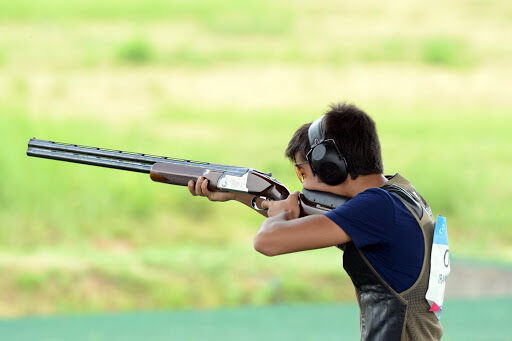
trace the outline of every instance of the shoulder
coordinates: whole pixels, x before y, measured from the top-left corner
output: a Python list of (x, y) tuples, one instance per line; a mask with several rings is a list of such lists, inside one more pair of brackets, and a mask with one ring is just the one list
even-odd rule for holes
[(358, 194), (343, 205), (337, 207), (336, 209), (342, 209), (342, 207), (353, 208), (359, 207), (363, 209), (380, 208), (388, 209), (392, 209), (394, 205), (393, 199), (390, 194), (385, 190), (376, 187), (372, 187)]
[(370, 245), (380, 244), (388, 242), (390, 237), (390, 230), (394, 224), (395, 218), (394, 205), (388, 193), (384, 190), (380, 188), (369, 188), (333, 210), (324, 214), (329, 218), (347, 233), (358, 248)]
[(367, 223), (373, 221), (392, 221), (394, 218), (394, 203), (390, 194), (386, 191), (380, 188), (372, 187), (358, 194), (342, 205), (339, 206), (326, 214), (329, 218), (344, 217), (355, 221)]
[(379, 187), (371, 187), (373, 188), (369, 188), (355, 196), (354, 199), (356, 198), (368, 200), (379, 201), (387, 201), (388, 203), (392, 203), (391, 196), (389, 192)]

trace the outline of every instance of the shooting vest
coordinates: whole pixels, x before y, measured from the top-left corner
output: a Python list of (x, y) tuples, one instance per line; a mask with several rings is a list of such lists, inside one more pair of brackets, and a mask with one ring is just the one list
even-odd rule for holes
[(430, 268), (430, 259), (435, 223), (428, 205), (408, 181), (399, 174), (387, 178), (389, 179), (381, 188), (398, 197), (409, 210), (417, 221), (423, 234), (425, 250), (422, 269), (415, 283), (408, 289), (399, 293), (395, 291), (382, 279), (361, 251), (351, 241), (339, 247), (344, 250), (343, 261), (343, 266), (353, 282), (360, 310), (360, 318), (361, 340), (440, 340), (443, 333), (442, 326), (433, 312), (429, 312), (430, 307), (425, 297), (429, 282)]

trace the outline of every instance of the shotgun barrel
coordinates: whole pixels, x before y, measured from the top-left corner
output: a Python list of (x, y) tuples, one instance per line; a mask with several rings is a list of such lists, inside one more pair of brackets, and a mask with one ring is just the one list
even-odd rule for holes
[(152, 167), (155, 163), (160, 162), (171, 163), (177, 165), (183, 165), (207, 167), (216, 170), (241, 175), (247, 172), (248, 168), (209, 163), (209, 162), (196, 161), (141, 153), (128, 152), (124, 151), (56, 142), (37, 139), (33, 138), (28, 141), (27, 155), (31, 156), (71, 162), (125, 170), (144, 173), (150, 173)]

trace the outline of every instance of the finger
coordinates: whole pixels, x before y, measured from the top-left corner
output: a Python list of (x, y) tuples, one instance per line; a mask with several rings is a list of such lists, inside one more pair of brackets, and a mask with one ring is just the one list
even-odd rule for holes
[(208, 190), (207, 185), (208, 187), (208, 180), (206, 179), (205, 178), (201, 185), (201, 189), (203, 194), (209, 198), (211, 197), (212, 192)]
[(195, 190), (197, 195), (203, 196), (203, 194), (201, 190), (201, 186), (203, 181), (203, 177), (201, 177), (203, 176), (199, 177), (197, 181), (195, 186)]
[(295, 201), (298, 200), (298, 192), (296, 191), (294, 192), (289, 194), (289, 195), (285, 200), (289, 202), (291, 201)]
[(260, 205), (260, 208), (264, 209), (268, 209), (270, 206), (270, 200), (266, 199), (262, 201)]
[(196, 196), (195, 187), (194, 189), (195, 185), (195, 184), (193, 180), (189, 180), (188, 184), (188, 188), (190, 192), (193, 196)]
[(301, 192), (297, 191), (294, 191), (296, 192), (291, 193), (287, 199), (287, 203), (288, 202), (290, 206), (287, 207), (292, 208), (294, 209), (300, 205), (299, 194)]
[(298, 202), (299, 198), (300, 191), (296, 191), (290, 194), (288, 199), (291, 201)]

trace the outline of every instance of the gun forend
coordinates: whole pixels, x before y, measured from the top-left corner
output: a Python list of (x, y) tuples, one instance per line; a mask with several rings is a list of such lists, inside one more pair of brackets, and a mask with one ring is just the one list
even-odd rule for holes
[(276, 180), (272, 178), (267, 174), (252, 169), (248, 169), (239, 171), (235, 169), (231, 170), (218, 170), (210, 168), (206, 165), (177, 164), (166, 162), (158, 162), (152, 165), (150, 172), (150, 177), (154, 181), (171, 184), (186, 186), (190, 180), (196, 181), (202, 176), (209, 180), (208, 186), (210, 190), (216, 190), (247, 193), (268, 198), (272, 200), (281, 200), (286, 198), (290, 193), (287, 188)]

